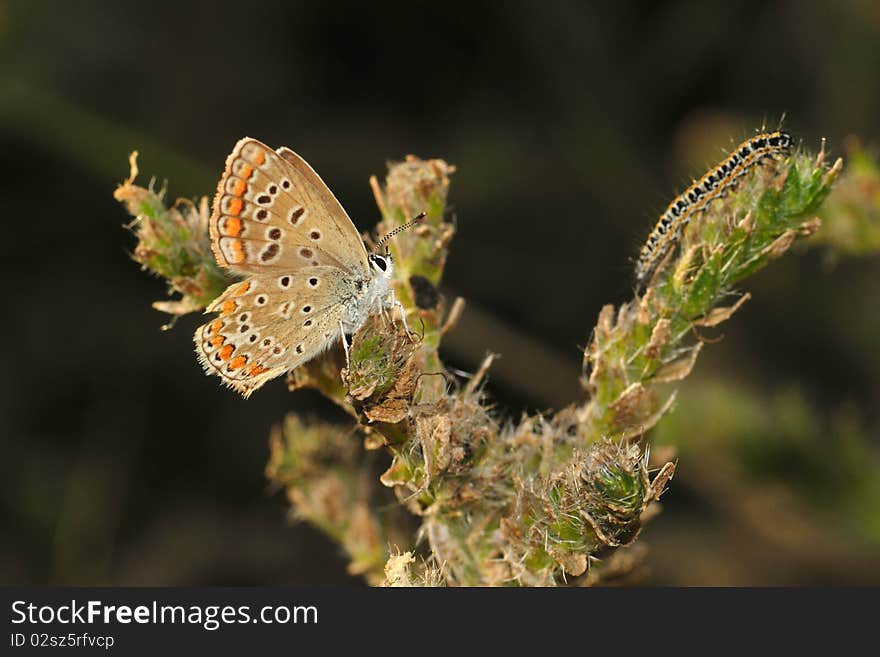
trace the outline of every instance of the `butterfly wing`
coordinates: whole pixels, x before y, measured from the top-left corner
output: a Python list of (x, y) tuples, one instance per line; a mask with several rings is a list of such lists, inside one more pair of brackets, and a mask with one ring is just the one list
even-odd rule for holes
[(217, 374), (225, 383), (246, 397), (266, 382), (308, 361), (332, 345), (340, 336), (339, 323), (346, 310), (340, 298), (351, 284), (342, 270), (334, 266), (307, 267), (291, 274), (254, 276), (243, 282), (232, 285), (208, 307), (207, 312), (219, 312), (218, 317), (198, 328), (195, 334), (196, 352), (207, 374)]
[(255, 139), (245, 138), (238, 142), (229, 156), (215, 196), (212, 215), (209, 225), (214, 253), (220, 265), (242, 274), (259, 274), (271, 271), (293, 271), (306, 267), (332, 265), (351, 271), (369, 271), (366, 249), (356, 228), (339, 202), (317, 174), (305, 161), (288, 148), (282, 148), (277, 152)]

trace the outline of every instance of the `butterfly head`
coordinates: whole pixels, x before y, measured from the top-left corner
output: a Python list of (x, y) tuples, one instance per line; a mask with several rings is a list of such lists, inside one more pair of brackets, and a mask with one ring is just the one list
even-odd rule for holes
[(382, 254), (373, 253), (368, 256), (370, 267), (374, 277), (378, 277), (387, 280), (391, 280), (393, 273), (393, 260), (391, 254), (387, 251)]

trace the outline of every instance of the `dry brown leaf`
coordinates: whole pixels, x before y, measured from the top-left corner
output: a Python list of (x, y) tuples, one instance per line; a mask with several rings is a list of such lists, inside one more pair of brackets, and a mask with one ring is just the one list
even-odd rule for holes
[(680, 380), (688, 376), (692, 370), (703, 345), (703, 342), (698, 342), (689, 351), (687, 356), (671, 362), (662, 367), (652, 376), (652, 383), (666, 383)]
[(735, 304), (731, 306), (714, 308), (701, 319), (695, 321), (693, 325), (703, 327), (714, 327), (726, 321), (747, 301), (751, 298), (751, 293), (745, 293), (739, 298)]

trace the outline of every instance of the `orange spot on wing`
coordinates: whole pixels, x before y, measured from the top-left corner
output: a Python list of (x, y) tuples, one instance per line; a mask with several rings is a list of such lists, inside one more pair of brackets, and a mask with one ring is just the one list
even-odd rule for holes
[(263, 367), (255, 363), (248, 371), (248, 376), (255, 376), (268, 371), (268, 368)]
[(232, 294), (237, 297), (247, 293), (250, 287), (250, 282), (246, 281), (238, 286)]
[(211, 339), (211, 344), (216, 348), (221, 346), (225, 340), (225, 336), (219, 335)]
[(228, 217), (224, 223), (225, 233), (229, 236), (236, 237), (240, 234), (242, 227), (242, 222), (239, 218), (235, 217)]
[(254, 158), (255, 162), (258, 166), (263, 164), (265, 161), (265, 155), (262, 151), (258, 151)]
[(219, 354), (220, 358), (225, 361), (229, 359), (234, 350), (233, 345), (227, 344), (220, 349)]
[(240, 213), (243, 206), (243, 201), (239, 198), (231, 198), (228, 203), (228, 215), (236, 216)]
[(245, 180), (249, 180), (253, 173), (254, 169), (251, 165), (245, 164), (242, 168), (240, 174), (241, 178)]
[(247, 186), (244, 180), (237, 179), (233, 185), (232, 194), (237, 197), (241, 197), (245, 193)]
[(247, 361), (247, 357), (243, 355), (239, 355), (232, 359), (228, 367), (231, 370), (241, 369), (245, 366)]
[(235, 310), (237, 305), (236, 302), (230, 299), (228, 299), (222, 303), (221, 310), (222, 314), (227, 315), (233, 313)]
[(237, 239), (232, 241), (231, 246), (233, 252), (233, 256), (231, 260), (233, 264), (242, 263), (245, 259), (242, 241)]

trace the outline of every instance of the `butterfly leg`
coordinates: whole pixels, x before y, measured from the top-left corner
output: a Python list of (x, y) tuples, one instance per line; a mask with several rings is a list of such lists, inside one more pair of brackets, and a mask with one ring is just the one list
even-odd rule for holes
[[(400, 314), (401, 320), (407, 335), (409, 336), (411, 332), (410, 331), (406, 319), (406, 312), (404, 307), (400, 301), (396, 297), (393, 290), (391, 290), (389, 296), (390, 302), (387, 307), (392, 308), (397, 308)], [(383, 313), (385, 308), (383, 306)]]
[(395, 299), (394, 302), (395, 305), (399, 311), (402, 322), (407, 335), (411, 333), (406, 320), (406, 312), (404, 307), (401, 302)]
[(341, 339), (344, 349), (346, 364), (346, 369), (350, 370), (350, 356), (348, 343), (344, 328), (343, 323), (340, 319), (339, 323), (340, 335)]

